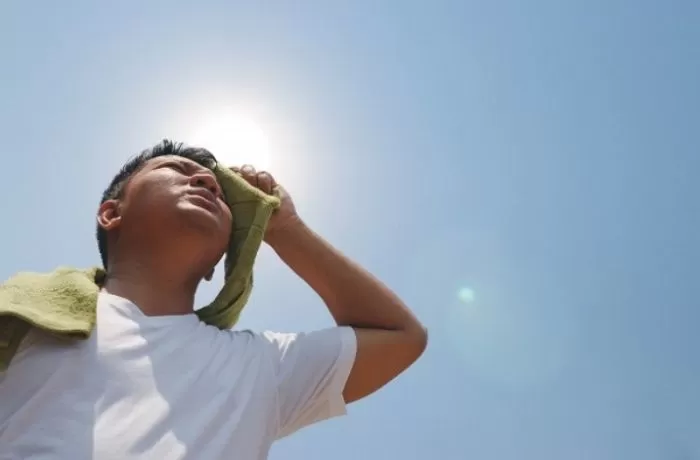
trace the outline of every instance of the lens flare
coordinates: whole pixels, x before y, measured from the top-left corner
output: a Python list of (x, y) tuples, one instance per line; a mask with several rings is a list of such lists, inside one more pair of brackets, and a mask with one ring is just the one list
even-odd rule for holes
[(461, 303), (470, 304), (474, 302), (475, 300), (475, 291), (471, 288), (467, 287), (463, 287), (458, 291), (458, 295), (457, 296)]

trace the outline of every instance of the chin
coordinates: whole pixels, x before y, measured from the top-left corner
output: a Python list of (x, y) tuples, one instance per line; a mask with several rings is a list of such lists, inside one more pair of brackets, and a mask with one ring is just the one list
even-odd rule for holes
[(230, 223), (223, 215), (219, 215), (201, 207), (191, 205), (182, 207), (178, 216), (179, 226), (181, 229), (190, 228), (200, 234), (205, 235), (209, 241), (217, 241), (228, 240), (229, 228)]

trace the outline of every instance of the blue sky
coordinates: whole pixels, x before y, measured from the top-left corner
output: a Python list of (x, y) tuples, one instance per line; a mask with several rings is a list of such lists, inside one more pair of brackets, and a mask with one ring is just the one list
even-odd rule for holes
[[(485, 2), (236, 2), (232, 1), (4, 2), (0, 6), (0, 129), (4, 178), (0, 183), (0, 207), (4, 214), (1, 279), (21, 270), (50, 270), (58, 265), (88, 266), (98, 263), (93, 221), (100, 194), (119, 165), (129, 156), (167, 136), (186, 141), (203, 116), (232, 108), (255, 120), (270, 139), (270, 168), (292, 193), (304, 218), (339, 248), (369, 268), (405, 298), (430, 329), (431, 343), (423, 359), (392, 385), (350, 408), (350, 415), (308, 429), (275, 445), (271, 459), (448, 459), (687, 460), (700, 457), (700, 381), (697, 280), (700, 251), (700, 141), (700, 4), (693, 1), (499, 1)], [(291, 331), (330, 326), (330, 317), (310, 290), (264, 248), (259, 258), (257, 288), (239, 327)], [(199, 296), (205, 303), (216, 291), (208, 284)]]

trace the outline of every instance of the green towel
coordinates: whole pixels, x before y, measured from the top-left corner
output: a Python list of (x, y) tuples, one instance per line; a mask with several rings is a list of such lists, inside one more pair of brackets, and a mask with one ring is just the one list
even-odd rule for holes
[[(0, 285), (0, 372), (7, 368), (25, 334), (34, 326), (66, 339), (87, 339), (96, 322), (96, 301), (106, 274), (100, 267), (83, 270), (67, 267), (60, 267), (48, 274), (22, 272)], [(225, 329), (233, 327), (249, 297), (253, 284), (253, 265), (267, 225), (273, 211), (279, 207), (279, 199), (275, 196), (270, 196), (252, 186), (230, 169), (217, 166), (214, 171), (222, 188), (233, 217), (233, 227), (225, 259), (224, 286), (211, 304), (196, 311), (200, 319), (206, 323)]]

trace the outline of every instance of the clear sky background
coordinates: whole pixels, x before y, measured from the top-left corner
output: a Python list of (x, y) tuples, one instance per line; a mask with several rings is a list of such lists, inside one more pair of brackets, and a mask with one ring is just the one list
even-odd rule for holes
[[(22, 270), (48, 271), (59, 265), (89, 266), (99, 262), (94, 236), (94, 215), (102, 190), (126, 158), (166, 137), (186, 141), (227, 112), (252, 120), (266, 135), (269, 168), (294, 196), (301, 214), (314, 228), (393, 287), (429, 326), (431, 339), (424, 358), (388, 388), (350, 407), (350, 415), (312, 427), (274, 445), (271, 459), (687, 460), (700, 458), (700, 315), (697, 288), (700, 254), (700, 4), (696, 1), (532, 0), (389, 2), (355, 1), (238, 2), (234, 1), (3, 1), (0, 5), (0, 134), (2, 149), (0, 278)], [(265, 248), (259, 258), (256, 290), (239, 327), (291, 331), (315, 329), (333, 324), (320, 301)], [(216, 294), (215, 284), (203, 287), (201, 304)]]

